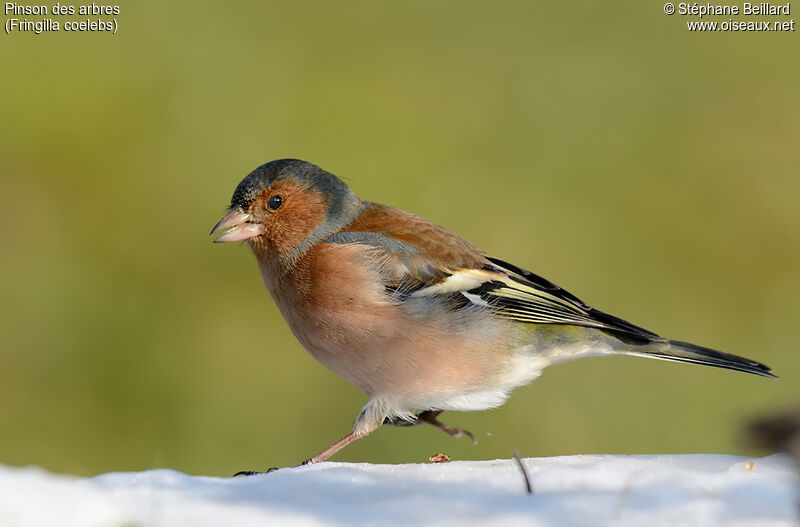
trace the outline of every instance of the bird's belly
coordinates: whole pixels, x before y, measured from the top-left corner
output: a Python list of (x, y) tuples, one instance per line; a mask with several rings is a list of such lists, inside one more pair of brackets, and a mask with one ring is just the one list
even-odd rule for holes
[(315, 359), (374, 398), (390, 401), (397, 407), (451, 410), (475, 410), (496, 407), (503, 403), (512, 389), (537, 377), (544, 365), (520, 354), (520, 345), (497, 320), (477, 320), (469, 331), (448, 328), (446, 323), (412, 318), (398, 305), (385, 302), (361, 305), (354, 301), (347, 306), (333, 310), (311, 309), (302, 311), (288, 310), (284, 313), (293, 333)]
[(382, 283), (370, 268), (346, 262), (361, 253), (354, 246), (331, 246), (310, 256), (307, 267), (314, 270), (313, 276), (300, 272), (280, 278), (267, 267), (262, 267), (262, 277), (295, 336), (315, 359), (368, 394), (370, 398), (386, 401), (388, 406), (402, 408), (475, 410), (497, 406), (503, 402), (512, 389), (535, 378), (547, 364), (529, 352), (530, 334), (520, 324), (491, 316), (479, 307), (454, 307), (435, 299), (424, 298), (395, 302), (388, 299)]

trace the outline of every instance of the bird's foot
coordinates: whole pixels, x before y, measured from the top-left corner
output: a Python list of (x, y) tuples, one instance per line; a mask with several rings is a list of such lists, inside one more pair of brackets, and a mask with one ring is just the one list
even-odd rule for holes
[(248, 470), (236, 472), (232, 477), (245, 476), (249, 476), (263, 474), (267, 474), (278, 470), (278, 467), (270, 467), (264, 472)]
[(456, 439), (466, 436), (470, 438), (473, 444), (478, 444), (474, 436), (470, 431), (450, 426), (438, 420), (438, 416), (443, 412), (440, 410), (427, 410), (416, 415), (414, 420), (410, 421), (396, 417), (386, 417), (383, 424), (398, 426), (415, 426), (424, 423), (429, 424), (441, 430)]
[(470, 438), (473, 444), (476, 445), (477, 441), (473, 434), (468, 430), (449, 426), (443, 423), (436, 424), (432, 423), (432, 424), (455, 439), (458, 439), (465, 436)]
[(431, 416), (425, 416), (421, 414), (420, 417), (422, 421), (430, 424), (441, 430), (456, 439), (466, 436), (470, 438), (473, 444), (476, 445), (477, 441), (472, 433), (468, 430), (454, 427), (445, 424), (438, 420), (435, 415)]

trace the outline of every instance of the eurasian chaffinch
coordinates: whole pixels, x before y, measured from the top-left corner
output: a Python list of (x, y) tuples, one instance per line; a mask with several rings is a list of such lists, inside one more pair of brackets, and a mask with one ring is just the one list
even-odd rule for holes
[(544, 278), (496, 258), (440, 226), (405, 211), (359, 199), (342, 180), (314, 165), (300, 160), (284, 159), (263, 164), (243, 179), (232, 195), (229, 211), (212, 230), (216, 242), (246, 241), (256, 256), (263, 281), (297, 339), (315, 359), (365, 392), (370, 398), (356, 419), (352, 432), (303, 464), (320, 462), (384, 424), (417, 424), (425, 421), (456, 437), (468, 432), (442, 424), (437, 417), (444, 410), (482, 410), (502, 405), (513, 389), (534, 380), (547, 366), (584, 357), (623, 354), (713, 366), (774, 378), (769, 368), (758, 362), (684, 342), (673, 341), (594, 308)]

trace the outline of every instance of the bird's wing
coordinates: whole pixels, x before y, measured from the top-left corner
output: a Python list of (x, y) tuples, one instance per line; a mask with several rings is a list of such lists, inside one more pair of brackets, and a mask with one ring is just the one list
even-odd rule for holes
[(436, 224), (407, 212), (387, 206), (373, 203), (366, 203), (361, 215), (349, 226), (326, 239), (325, 243), (356, 243), (369, 247), (365, 254), (373, 265), (377, 265), (386, 287), (397, 298), (403, 299), (413, 292), (440, 282), (460, 269), (479, 267), (486, 263), (485, 253), (464, 239)]
[(327, 239), (327, 243), (358, 243), (368, 247), (366, 254), (379, 269), (390, 299), (399, 302), (426, 297), (440, 298), (455, 309), (467, 306), (479, 306), (495, 316), (523, 323), (572, 325), (592, 327), (612, 332), (616, 335), (647, 341), (660, 338), (656, 334), (591, 307), (572, 294), (540, 276), (490, 256), (468, 242), (443, 228), (408, 213), (380, 205), (370, 204), (364, 214), (345, 231), (336, 234)]
[[(479, 270), (471, 269), (459, 271), (438, 285), (440, 292), (454, 286), (473, 303), (484, 306), (497, 316), (525, 323), (577, 325), (606, 330), (618, 335), (622, 334), (645, 340), (658, 339), (658, 335), (619, 318), (593, 308), (571, 293), (540, 276), (495, 258), (487, 257), (488, 264)], [(421, 289), (414, 294), (423, 295), (436, 286), (426, 289)]]
[(376, 271), (391, 301), (406, 301), (412, 294), (441, 282), (451, 276), (453, 271), (440, 265), (441, 263), (425, 257), (425, 253), (412, 244), (396, 239), (381, 233), (352, 231), (336, 233), (326, 239), (325, 243), (342, 244), (357, 244), (365, 247), (363, 253), (364, 263)]

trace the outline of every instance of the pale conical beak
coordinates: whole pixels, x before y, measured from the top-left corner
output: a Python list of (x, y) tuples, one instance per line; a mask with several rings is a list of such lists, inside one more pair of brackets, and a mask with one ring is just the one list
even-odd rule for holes
[(227, 229), (222, 235), (213, 240), (214, 243), (227, 242), (232, 242), (246, 240), (263, 234), (263, 225), (259, 223), (255, 223), (249, 222), (252, 218), (250, 214), (244, 212), (238, 209), (232, 209), (215, 225), (210, 234), (212, 236)]

